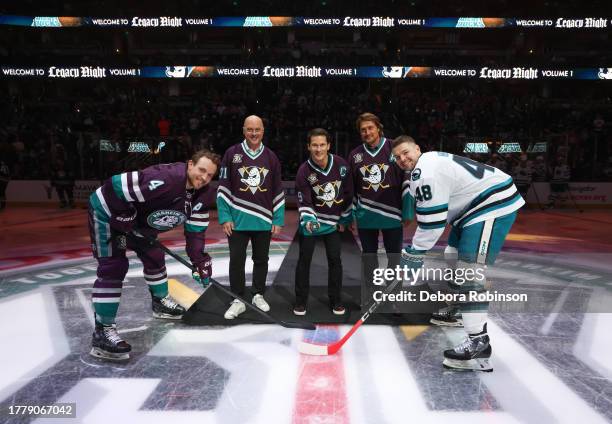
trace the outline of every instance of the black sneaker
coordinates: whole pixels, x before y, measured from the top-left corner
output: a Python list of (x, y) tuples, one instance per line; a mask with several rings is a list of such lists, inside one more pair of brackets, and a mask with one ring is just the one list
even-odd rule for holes
[(463, 342), (452, 349), (444, 351), (444, 357), (443, 366), (450, 369), (479, 371), (492, 372), (493, 368), (490, 362), (492, 351), (489, 337), (487, 333), (486, 323), (482, 332), (477, 334), (470, 334)]
[(306, 314), (306, 307), (303, 305), (295, 305), (293, 309), (293, 312), (295, 315), (302, 316)]
[(336, 304), (332, 309), (333, 314), (336, 315), (343, 315), (347, 312), (346, 311), (345, 307), (341, 304)]
[(103, 325), (97, 322), (92, 337), (92, 348), (90, 352), (91, 355), (98, 358), (112, 360), (125, 360), (129, 359), (129, 353), (131, 350), (131, 346), (120, 337), (116, 329), (116, 325)]
[(152, 304), (153, 316), (156, 318), (165, 319), (180, 320), (186, 311), (182, 306), (177, 303), (168, 295), (163, 298), (152, 297)]

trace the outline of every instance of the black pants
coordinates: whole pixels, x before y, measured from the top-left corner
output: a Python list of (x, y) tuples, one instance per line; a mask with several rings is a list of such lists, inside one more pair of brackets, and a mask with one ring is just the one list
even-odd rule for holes
[(322, 240), (325, 244), (328, 267), (328, 295), (331, 308), (341, 303), (341, 299), (342, 277), (343, 271), (341, 259), (341, 238), (339, 232), (335, 231), (327, 235), (309, 236), (299, 235), (299, 245), (300, 249), (295, 278), (296, 304), (306, 306), (308, 298), (310, 282), (310, 268), (315, 246), (317, 240)]
[(8, 182), (6, 181), (0, 181), (0, 210), (5, 208), (6, 206), (6, 192), (8, 184)]
[[(387, 229), (364, 229), (358, 228), (358, 232), (362, 248), (362, 286), (361, 295), (362, 309), (367, 306), (372, 298), (372, 292), (378, 288), (372, 284), (374, 269), (379, 267), (377, 252), (378, 248), (378, 240), (379, 232), (382, 232), (383, 238), (383, 242), (387, 256), (387, 268), (395, 268), (400, 262), (400, 258), (403, 240), (403, 227)], [(392, 312), (392, 310), (387, 308), (384, 303), (379, 309), (379, 312)], [(402, 286), (397, 286), (396, 292), (400, 291)]]
[(229, 274), (231, 290), (237, 295), (244, 296), (245, 288), (245, 274), (246, 252), (249, 241), (251, 241), (253, 266), (252, 289), (252, 294), (264, 294), (266, 286), (266, 281), (268, 269), (268, 257), (271, 238), (271, 231), (234, 231), (228, 239), (230, 253)]
[(379, 232), (382, 232), (383, 238), (383, 242), (388, 259), (388, 267), (393, 268), (399, 264), (400, 255), (403, 241), (403, 226), (398, 228), (384, 229), (364, 229), (358, 228), (358, 234), (361, 242), (363, 257), (364, 274), (371, 277), (374, 268), (378, 268), (378, 260), (377, 256), (378, 244), (378, 238)]

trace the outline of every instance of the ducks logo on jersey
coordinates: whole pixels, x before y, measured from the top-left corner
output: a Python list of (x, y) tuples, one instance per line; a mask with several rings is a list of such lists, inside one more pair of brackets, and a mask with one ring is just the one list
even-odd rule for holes
[(331, 182), (326, 182), (323, 186), (319, 185), (314, 186), (313, 189), (316, 195), (316, 198), (322, 202), (315, 206), (321, 206), (325, 205), (330, 207), (334, 204), (339, 204), (343, 202), (342, 198), (341, 200), (336, 200), (340, 192), (341, 181), (335, 181)]
[(258, 191), (265, 192), (268, 190), (260, 187), (264, 182), (265, 178), (269, 172), (269, 170), (263, 167), (249, 166), (245, 166), (238, 169), (241, 177), (240, 181), (246, 185), (244, 188), (240, 188), (240, 191), (245, 191), (250, 190), (254, 194)]
[(363, 187), (364, 190), (368, 190), (372, 189), (377, 192), (379, 188), (385, 189), (389, 187), (389, 184), (384, 184), (385, 179), (387, 170), (389, 169), (389, 165), (385, 164), (375, 164), (365, 165), (360, 168), (359, 169), (363, 176), (363, 181), (369, 185)]

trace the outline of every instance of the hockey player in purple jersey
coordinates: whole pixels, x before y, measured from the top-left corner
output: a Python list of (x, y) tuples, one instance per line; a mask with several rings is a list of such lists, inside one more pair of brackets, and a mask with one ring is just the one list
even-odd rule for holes
[[(245, 285), (245, 269), (247, 244), (251, 241), (253, 265), (252, 303), (263, 311), (269, 311), (270, 307), (264, 297), (268, 267), (268, 258), (271, 236), (279, 234), (284, 222), (284, 212), (285, 198), (282, 184), (280, 163), (276, 155), (262, 143), (265, 128), (260, 117), (250, 116), (244, 120), (243, 133), (245, 138), (242, 142), (232, 146), (225, 152), (221, 165), (217, 198), (218, 218), (228, 239), (230, 253), (229, 272), (231, 291), (244, 297)], [(233, 319), (245, 311), (246, 307), (242, 301), (235, 299), (223, 316), (227, 319)]]
[(382, 233), (383, 241), (388, 260), (387, 266), (391, 268), (398, 264), (403, 242), (403, 222), (413, 218), (414, 203), (406, 189), (409, 184), (407, 174), (395, 164), (391, 150), (391, 141), (384, 137), (382, 124), (377, 116), (371, 113), (363, 113), (357, 118), (356, 127), (360, 134), (363, 143), (352, 151), (349, 156), (350, 169), (354, 185), (354, 217), (361, 244), (365, 284), (371, 281), (373, 270), (379, 266), (377, 257), (379, 233)]
[(341, 258), (341, 238), (339, 232), (343, 232), (352, 221), (352, 208), (353, 186), (347, 162), (343, 158), (329, 153), (330, 145), (330, 137), (328, 132), (320, 127), (310, 131), (308, 135), (308, 149), (311, 157), (299, 167), (296, 178), (296, 191), (298, 200), (300, 221), (299, 230), (299, 244), (300, 248), (295, 277), (296, 302), (294, 308), (294, 315), (306, 315), (309, 290), (310, 267), (316, 241), (321, 240), (325, 243), (328, 266), (328, 294), (330, 308), (335, 315), (342, 315), (346, 312), (341, 300), (342, 277), (343, 273)]
[(100, 358), (116, 360), (128, 359), (131, 346), (120, 338), (116, 328), (115, 320), (121, 296), (123, 280), (128, 270), (127, 248), (134, 250), (143, 264), (145, 279), (152, 297), (153, 317), (167, 319), (180, 319), (186, 310), (169, 297), (164, 253), (160, 248), (150, 245), (142, 236), (154, 238), (159, 234), (183, 224), (188, 256), (198, 272), (193, 274), (195, 279), (206, 285), (211, 275), (211, 257), (204, 251), (205, 233), (209, 219), (209, 209), (215, 199), (215, 191), (209, 185), (218, 168), (220, 157), (207, 150), (202, 150), (195, 153), (187, 163), (175, 163), (151, 166), (140, 171), (128, 172), (112, 176), (89, 197), (89, 226), (93, 253), (98, 262), (97, 277), (93, 289), (92, 298), (95, 315), (95, 329), (93, 336), (91, 354)]

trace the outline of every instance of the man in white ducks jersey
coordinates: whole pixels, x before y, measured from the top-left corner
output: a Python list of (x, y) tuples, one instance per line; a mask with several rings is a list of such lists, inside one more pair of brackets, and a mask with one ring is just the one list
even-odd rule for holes
[[(422, 268), (425, 253), (433, 248), (448, 223), (452, 227), (444, 256), (450, 259), (457, 258), (454, 282), (448, 284), (455, 293), (477, 293), (485, 291), (484, 266), (492, 266), (516, 217), (518, 209), (525, 203), (516, 188), (511, 177), (498, 169), (461, 156), (440, 152), (422, 153), (414, 139), (408, 136), (400, 136), (393, 141), (392, 148), (397, 164), (406, 171), (410, 171), (410, 193), (415, 199), (418, 226), (410, 246), (403, 249), (401, 264), (411, 269)], [(490, 359), (492, 351), (486, 325), (488, 302), (462, 302), (446, 308), (433, 316), (432, 323), (439, 325), (456, 326), (463, 325), (468, 335), (466, 340), (454, 348), (444, 352), (444, 367), (455, 369), (492, 371)], [(459, 269), (466, 278), (457, 278)]]

